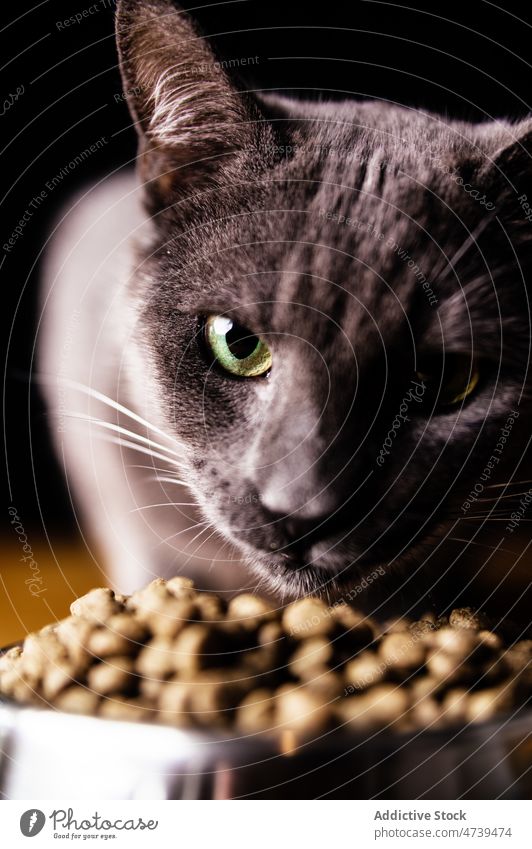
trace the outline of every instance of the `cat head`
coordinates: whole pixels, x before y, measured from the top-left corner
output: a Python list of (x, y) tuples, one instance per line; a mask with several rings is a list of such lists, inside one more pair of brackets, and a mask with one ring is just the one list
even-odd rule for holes
[(490, 460), (489, 483), (495, 483), (502, 467), (521, 454), (522, 441), (509, 439), (499, 455), (496, 446), (513, 410), (516, 431), (529, 397), (528, 369), (530, 329), (528, 289), (532, 211), (529, 158), (532, 121), (467, 124), (387, 103), (350, 101), (322, 102), (251, 91), (228, 73), (189, 18), (168, 0), (123, 0), (118, 4), (117, 35), (124, 85), (139, 138), (138, 167), (153, 228), (152, 244), (143, 247), (131, 289), (137, 315), (137, 344), (150, 376), (144, 389), (183, 450), (183, 476), (209, 520), (275, 588), (291, 593), (330, 591), (355, 583), (377, 568), (400, 573), (418, 568), (428, 553), (427, 544), (446, 533)]

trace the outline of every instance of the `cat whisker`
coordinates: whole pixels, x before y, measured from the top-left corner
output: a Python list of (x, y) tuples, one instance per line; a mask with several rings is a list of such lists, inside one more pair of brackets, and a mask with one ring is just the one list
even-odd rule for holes
[(479, 504), (481, 502), (484, 504), (489, 504), (491, 503), (496, 504), (506, 499), (517, 499), (522, 496), (530, 494), (528, 490), (518, 492), (506, 494), (507, 495), (501, 495), (491, 498), (482, 498), (478, 499)]
[(116, 438), (103, 434), (99, 434), (97, 437), (103, 441), (107, 441), (125, 448), (130, 449), (154, 458), (159, 459), (172, 465), (179, 469), (181, 468), (181, 464), (177, 461), (163, 454), (161, 454), (148, 447), (144, 447), (134, 442), (120, 438)]
[[(464, 522), (470, 521), (477, 522), (510, 522), (510, 517), (506, 515), (503, 519), (495, 518), (491, 519), (489, 516), (485, 518), (481, 516), (464, 516), (461, 521)], [(532, 519), (520, 519), (518, 523), (525, 522), (532, 522)]]
[(188, 527), (181, 530), (159, 541), (157, 547), (164, 544), (186, 532), (195, 530), (197, 528), (203, 525), (210, 524), (207, 520), (195, 523)]
[(510, 550), (501, 548), (497, 546), (493, 546), (488, 544), (476, 542), (477, 541), (460, 538), (449, 536), (445, 539), (449, 540), (464, 543), (468, 545), (474, 545), (486, 548), (492, 551), (496, 550), (511, 554), (516, 554)]
[(490, 489), (501, 488), (511, 486), (519, 486), (527, 484), (532, 484), (532, 480), (522, 480), (518, 481), (510, 481), (503, 483), (495, 484), (491, 484), (485, 487), (485, 489)]
[(130, 439), (135, 439), (143, 444), (152, 446), (160, 451), (168, 453), (176, 457), (181, 455), (172, 449), (165, 446), (149, 438), (123, 427), (123, 426), (87, 415), (74, 413), (67, 414), (69, 418), (85, 421), (103, 428), (123, 435)]
[[(499, 505), (495, 501), (491, 507), (488, 504), (481, 506), (480, 505), (478, 510), (474, 510), (468, 511), (468, 515), (490, 515), (497, 512), (504, 512), (508, 510), (508, 505)], [(463, 518), (465, 514), (461, 513), (458, 517)]]
[(492, 509), (493, 510), (488, 510), (476, 512), (469, 512), (467, 516), (461, 515), (450, 516), (450, 518), (459, 521), (463, 520), (467, 518), (487, 518), (491, 516), (501, 516), (508, 515), (507, 509), (502, 509), (498, 510)]
[(448, 262), (447, 270), (444, 273), (440, 279), (443, 280), (452, 272), (459, 261), (470, 249), (476, 243), (478, 238), (486, 227), (492, 222), (492, 216), (486, 216), (472, 232), (467, 237), (452, 257)]
[(491, 512), (469, 514), (467, 517), (458, 517), (459, 521), (467, 519), (471, 519), (486, 520), (492, 517), (499, 517), (503, 518), (509, 515), (507, 511), (489, 511)]
[(216, 532), (216, 528), (209, 524), (199, 532), (191, 541), (187, 543), (183, 551), (184, 554), (188, 548), (199, 538), (205, 533), (211, 530), (211, 533), (200, 543), (202, 544), (197, 545), (194, 551), (188, 555), (187, 559), (183, 565), (184, 570), (192, 558), (196, 556), (201, 549), (203, 545), (207, 543), (214, 535)]
[(184, 481), (171, 477), (161, 477), (156, 475), (153, 479), (153, 480), (164, 483), (177, 484), (182, 485), (186, 485)]
[(169, 507), (192, 506), (197, 506), (195, 502), (162, 502), (148, 505), (144, 505), (139, 507), (133, 508), (129, 513), (133, 513), (155, 508), (162, 507)]
[[(148, 429), (157, 433), (161, 436), (170, 441), (175, 443), (175, 440), (158, 427), (145, 419), (125, 406), (96, 389), (82, 383), (64, 377), (60, 382), (64, 386), (77, 390), (127, 416)], [(40, 376), (38, 379), (43, 382), (47, 382), (48, 378)]]
[[(170, 470), (166, 468), (157, 467), (153, 465), (139, 464), (128, 464), (125, 468), (132, 469), (142, 469), (157, 472), (161, 472), (165, 474), (170, 474)], [(159, 477), (157, 476), (150, 478), (150, 480), (159, 480)], [(175, 480), (173, 477), (171, 480)]]

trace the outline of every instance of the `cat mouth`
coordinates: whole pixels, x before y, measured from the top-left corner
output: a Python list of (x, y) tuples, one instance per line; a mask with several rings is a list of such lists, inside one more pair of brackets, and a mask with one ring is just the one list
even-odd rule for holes
[(363, 552), (353, 557), (349, 553), (336, 550), (332, 544), (316, 544), (314, 555), (311, 550), (306, 556), (292, 552), (258, 550), (246, 544), (245, 558), (251, 570), (267, 581), (274, 591), (280, 591), (292, 597), (299, 597), (310, 594), (324, 595), (331, 599), (340, 599), (346, 596), (362, 596), (375, 592), (380, 581), (385, 594), (392, 588), (394, 574), (399, 582), (405, 579), (417, 581), (424, 570), (425, 564), (438, 550), (453, 521), (439, 518), (429, 529), (422, 532), (399, 555), (387, 557), (371, 557)]

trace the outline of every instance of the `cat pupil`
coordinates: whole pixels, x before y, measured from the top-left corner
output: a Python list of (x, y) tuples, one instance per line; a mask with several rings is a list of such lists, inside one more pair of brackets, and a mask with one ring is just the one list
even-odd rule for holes
[(253, 335), (245, 328), (237, 324), (233, 324), (231, 328), (226, 335), (226, 343), (232, 355), (241, 360), (245, 359), (253, 354), (259, 343), (259, 339)]

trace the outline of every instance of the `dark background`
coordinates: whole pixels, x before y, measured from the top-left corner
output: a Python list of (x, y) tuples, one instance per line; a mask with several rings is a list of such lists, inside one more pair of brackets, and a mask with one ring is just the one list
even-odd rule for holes
[[(3, 394), (8, 477), (4, 483), (6, 523), (8, 506), (14, 502), (26, 526), (48, 525), (71, 529), (71, 512), (48, 439), (46, 415), (31, 377), (36, 322), (40, 254), (52, 221), (61, 205), (81, 185), (125, 163), (134, 157), (136, 142), (124, 101), (116, 103), (113, 96), (121, 91), (113, 37), (114, 4), (109, 0), (99, 0), (97, 12), (66, 28), (57, 24), (95, 3), (47, 0), (1, 5), (2, 73), (0, 89), (2, 102), (23, 85), (24, 94), (0, 116), (2, 203), (1, 245), (5, 243), (34, 195), (75, 156), (103, 135), (110, 141), (62, 181), (38, 208), (10, 253), (0, 250), (3, 310), (7, 318), (4, 342), (5, 381)], [(185, 4), (212, 38), (222, 58), (259, 57), (244, 80), (252, 88), (282, 88), (307, 96), (358, 97), (381, 98), (469, 119), (484, 120), (499, 116), (520, 117), (532, 111), (532, 9), (529, 4), (504, 2), (504, 9), (483, 0), (469, 0), (457, 6), (426, 0), (408, 8), (385, 2), (324, 3), (312, 10), (294, 3), (247, 0), (196, 6)]]

